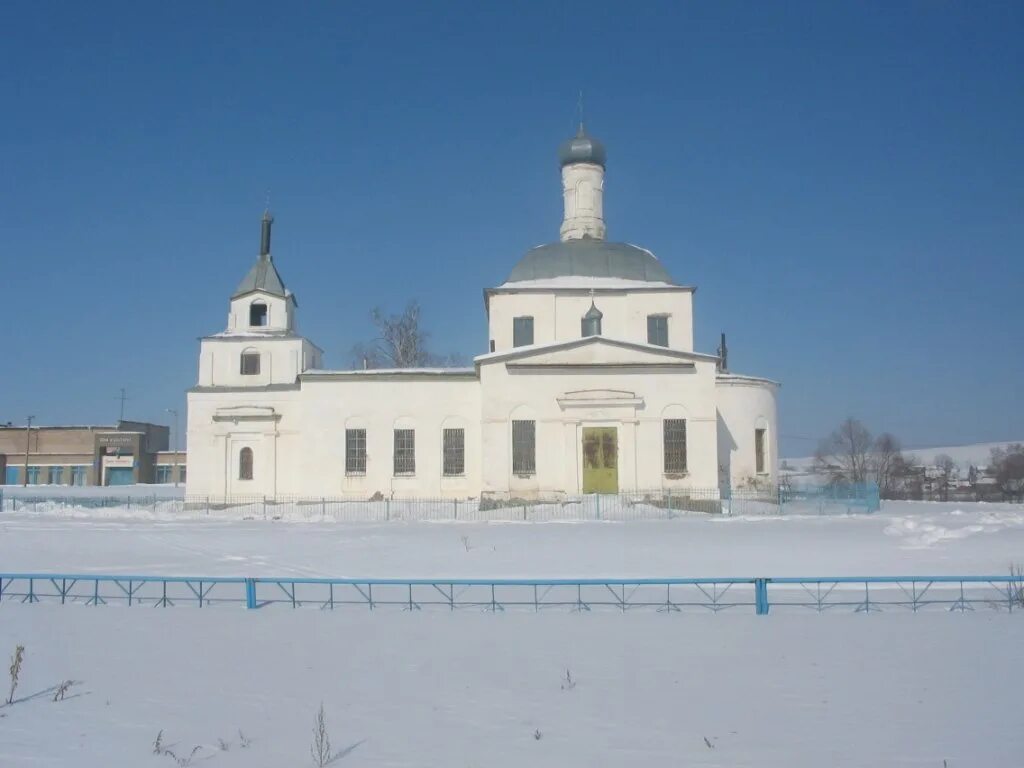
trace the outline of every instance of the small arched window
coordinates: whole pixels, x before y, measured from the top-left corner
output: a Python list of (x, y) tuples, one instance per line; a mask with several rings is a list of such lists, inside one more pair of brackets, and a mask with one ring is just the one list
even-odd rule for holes
[(239, 454), (239, 480), (253, 480), (253, 453), (252, 449), (248, 447), (243, 447)]
[(242, 352), (240, 360), (240, 374), (244, 376), (255, 375), (260, 375), (260, 353), (252, 349), (247, 349)]
[(261, 327), (268, 325), (268, 308), (266, 304), (257, 300), (250, 305), (250, 312), (249, 325), (252, 327)]

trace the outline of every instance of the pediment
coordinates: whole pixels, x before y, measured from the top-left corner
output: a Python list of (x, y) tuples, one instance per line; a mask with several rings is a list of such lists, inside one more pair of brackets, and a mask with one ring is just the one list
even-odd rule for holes
[(600, 337), (593, 337), (587, 339), (528, 350), (507, 356), (506, 365), (509, 369), (564, 368), (615, 368), (626, 367), (663, 368), (682, 371), (694, 369), (694, 360), (703, 357), (680, 351), (607, 339)]

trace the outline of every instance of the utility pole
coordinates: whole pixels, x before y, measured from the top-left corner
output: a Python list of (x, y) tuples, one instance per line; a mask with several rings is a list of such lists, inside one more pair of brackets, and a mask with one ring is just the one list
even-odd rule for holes
[(29, 461), (31, 424), (35, 417), (31, 415), (27, 417), (26, 438), (26, 443), (24, 467), (23, 487), (27, 487), (28, 481), (28, 475)]
[(173, 448), (174, 452), (173, 473), (174, 471), (174, 486), (178, 488), (179, 480), (178, 455), (179, 427), (178, 411), (175, 409), (164, 409), (168, 413), (173, 414), (174, 418)]

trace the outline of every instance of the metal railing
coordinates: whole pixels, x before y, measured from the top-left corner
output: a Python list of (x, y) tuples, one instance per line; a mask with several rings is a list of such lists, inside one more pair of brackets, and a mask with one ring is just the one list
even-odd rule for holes
[(269, 607), (312, 607), (331, 610), (346, 608), (422, 610), (530, 610), (615, 611), (644, 610), (716, 613), (729, 610), (752, 608), (757, 615), (789, 610), (824, 612), (847, 611), (860, 612), (945, 610), (960, 613), (977, 609), (1024, 610), (1024, 584), (1018, 576), (933, 576), (773, 578), (511, 579), (406, 579), (187, 577), (82, 574), (0, 573), (0, 602), (81, 604), (171, 607), (181, 604), (202, 607), (233, 605), (253, 609)]
[(553, 494), (547, 499), (362, 498), (318, 496), (240, 496), (222, 497), (189, 495), (177, 498), (96, 496), (63, 496), (53, 493), (0, 495), (0, 512), (18, 512), (64, 516), (91, 516), (144, 515), (156, 518), (194, 519), (211, 517), (231, 519), (358, 522), (413, 521), (523, 521), (646, 520), (667, 519), (696, 514), (759, 515), (800, 514), (841, 514), (874, 512), (880, 507), (876, 485), (840, 486), (772, 487), (764, 489), (672, 488), (574, 496)]

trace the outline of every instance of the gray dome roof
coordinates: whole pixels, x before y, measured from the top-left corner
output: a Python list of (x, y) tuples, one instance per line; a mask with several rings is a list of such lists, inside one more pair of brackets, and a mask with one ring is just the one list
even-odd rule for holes
[(568, 276), (614, 278), (675, 284), (668, 272), (651, 252), (633, 245), (590, 238), (584, 238), (542, 245), (529, 250), (513, 269), (506, 282), (549, 279)]
[(561, 166), (574, 163), (593, 163), (605, 168), (606, 162), (606, 154), (604, 146), (600, 141), (587, 135), (581, 126), (576, 136), (567, 140), (560, 145), (558, 153)]

